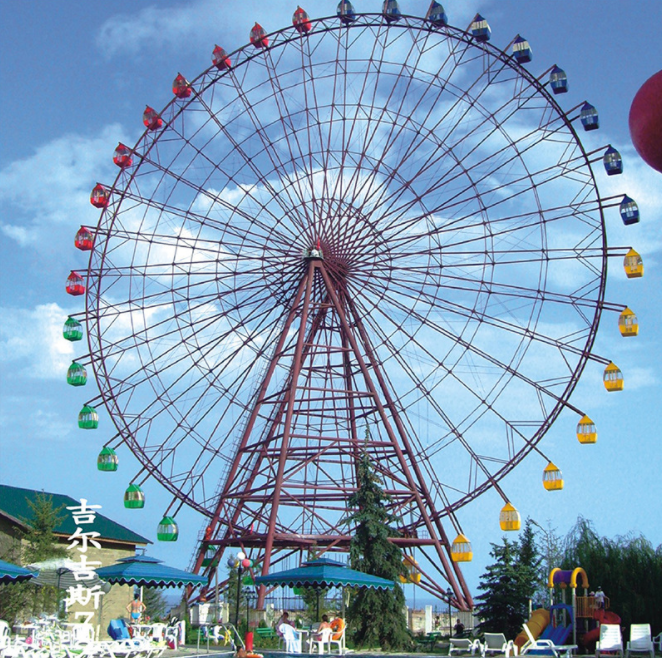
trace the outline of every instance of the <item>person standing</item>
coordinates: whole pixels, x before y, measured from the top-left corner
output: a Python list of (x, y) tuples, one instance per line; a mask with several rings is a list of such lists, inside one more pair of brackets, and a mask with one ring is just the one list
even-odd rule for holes
[(126, 607), (127, 611), (129, 612), (132, 623), (138, 623), (141, 621), (142, 615), (146, 608), (145, 604), (141, 601), (138, 592), (134, 596), (134, 600), (129, 603)]
[(597, 609), (604, 610), (605, 606), (605, 595), (602, 589), (599, 585), (595, 593), (595, 600)]

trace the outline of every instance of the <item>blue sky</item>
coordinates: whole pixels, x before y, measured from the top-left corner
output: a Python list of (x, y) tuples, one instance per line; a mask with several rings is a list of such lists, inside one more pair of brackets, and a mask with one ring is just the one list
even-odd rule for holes
[[(0, 27), (3, 45), (0, 172), (0, 252), (3, 323), (0, 332), (0, 428), (1, 440), (0, 479), (3, 483), (72, 495), (102, 505), (104, 513), (151, 539), (170, 497), (154, 483), (148, 486), (148, 506), (140, 513), (122, 508), (126, 479), (138, 470), (125, 449), (118, 474), (97, 473), (95, 462), (104, 437), (76, 429), (76, 416), (82, 401), (91, 394), (68, 387), (63, 376), (72, 357), (60, 331), (68, 313), (80, 310), (80, 302), (63, 292), (69, 270), (86, 266), (83, 255), (72, 246), (79, 225), (95, 225), (99, 214), (89, 203), (89, 193), (97, 180), (113, 181), (112, 153), (118, 140), (133, 145), (142, 132), (142, 113), (146, 103), (160, 110), (171, 98), (170, 85), (178, 70), (191, 79), (208, 66), (215, 42), (231, 51), (245, 43), (256, 20), (269, 31), (288, 25), (295, 6), (285, 2), (191, 1), (88, 3), (7, 0), (0, 4)], [(638, 202), (643, 221), (627, 230), (613, 214), (606, 223), (609, 245), (634, 246), (643, 256), (647, 275), (642, 280), (625, 280), (619, 259), (610, 260), (606, 299), (632, 307), (640, 321), (640, 336), (624, 341), (618, 333), (615, 314), (604, 313), (594, 352), (615, 360), (625, 375), (626, 390), (610, 395), (602, 388), (600, 364), (589, 364), (571, 400), (590, 414), (598, 426), (599, 440), (595, 446), (580, 446), (574, 435), (576, 417), (563, 414), (540, 444), (564, 473), (566, 485), (562, 492), (547, 494), (538, 483), (544, 463), (532, 454), (501, 484), (522, 514), (565, 533), (580, 514), (592, 520), (601, 535), (643, 534), (656, 545), (662, 543), (662, 493), (658, 431), (662, 357), (658, 338), (661, 327), (660, 291), (662, 175), (651, 170), (637, 156), (630, 142), (627, 124), (630, 103), (639, 86), (659, 69), (662, 53), (658, 31), (662, 13), (659, 1), (582, 3), (572, 1), (450, 0), (444, 3), (451, 25), (466, 27), (477, 10), (491, 22), (493, 44), (504, 48), (518, 32), (530, 41), (535, 56), (528, 69), (538, 75), (555, 63), (566, 70), (571, 92), (558, 101), (568, 109), (587, 99), (600, 110), (601, 131), (586, 136), (585, 143), (593, 148), (611, 142), (625, 157), (625, 174), (609, 180), (597, 166), (596, 175), (602, 196), (627, 193)], [(489, 543), (500, 540), (497, 518), (501, 500), (490, 491), (460, 511), (459, 518), (474, 547), (474, 561), (463, 570), (473, 592), (489, 558)], [(178, 567), (187, 567), (202, 522), (193, 512), (180, 514), (180, 541), (170, 545), (154, 545), (149, 552)], [(323, 0), (303, 6), (313, 17), (334, 14), (336, 2)], [(428, 0), (400, 2), (404, 13), (424, 15)], [(357, 11), (380, 11), (380, 0), (354, 2)]]

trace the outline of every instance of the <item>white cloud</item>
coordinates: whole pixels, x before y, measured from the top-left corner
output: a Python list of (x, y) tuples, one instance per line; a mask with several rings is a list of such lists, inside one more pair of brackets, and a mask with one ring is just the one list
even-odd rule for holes
[[(181, 51), (187, 44), (198, 51), (202, 43), (210, 43), (209, 58), (211, 64), (211, 51), (216, 40), (229, 52), (248, 43), (250, 30), (256, 20), (269, 32), (290, 26), (294, 7), (288, 0), (271, 0), (266, 11), (263, 0), (230, 0), (220, 4), (217, 0), (199, 0), (174, 7), (148, 6), (135, 13), (113, 16), (101, 26), (97, 39), (98, 48), (108, 57), (129, 56), (153, 51), (155, 47), (171, 47)], [(484, 11), (492, 4), (491, 0), (470, 0), (448, 13), (450, 24), (466, 30), (477, 11)], [(318, 1), (306, 9), (312, 19), (336, 15), (337, 0)], [(428, 1), (418, 0), (414, 6), (402, 10), (408, 14), (424, 16), (429, 5)], [(356, 11), (375, 12), (381, 5), (381, 0), (371, 0), (370, 6), (355, 4)]]
[[(33, 155), (13, 162), (0, 172), (0, 201), (5, 206), (4, 219), (0, 224), (2, 232), (22, 246), (51, 249), (52, 245), (49, 234), (62, 236), (62, 225), (72, 226), (73, 232), (81, 223), (96, 225), (99, 211), (89, 204), (89, 195), (96, 182), (112, 183), (118, 172), (112, 161), (112, 156), (118, 141), (129, 139), (118, 124), (113, 124), (105, 127), (92, 137), (77, 135), (66, 135), (40, 146)], [(35, 234), (39, 234), (39, 240), (34, 239)]]
[(68, 313), (54, 303), (37, 306), (33, 309), (12, 309), (2, 308), (2, 317), (12, 317), (14, 321), (0, 325), (0, 363), (17, 363), (19, 367), (14, 376), (24, 376), (39, 379), (56, 379), (65, 380), (67, 369), (74, 357), (74, 346), (62, 337), (62, 327)]

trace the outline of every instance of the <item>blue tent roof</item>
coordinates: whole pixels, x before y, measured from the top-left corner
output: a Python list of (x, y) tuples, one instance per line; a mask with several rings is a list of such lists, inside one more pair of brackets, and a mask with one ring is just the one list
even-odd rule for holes
[(391, 589), (396, 585), (393, 581), (351, 569), (339, 562), (324, 558), (317, 560), (303, 563), (300, 567), (255, 578), (255, 584), (276, 585), (298, 587), (309, 585), (324, 587), (337, 587), (341, 586), (362, 587), (381, 589)]
[(0, 560), (0, 584), (4, 584), (20, 582), (29, 580), (37, 575), (37, 573), (11, 563)]
[(187, 585), (195, 585), (207, 583), (207, 578), (202, 576), (164, 565), (161, 560), (144, 555), (136, 555), (120, 559), (116, 564), (96, 569), (97, 575), (103, 580), (113, 583), (152, 587), (177, 587)]

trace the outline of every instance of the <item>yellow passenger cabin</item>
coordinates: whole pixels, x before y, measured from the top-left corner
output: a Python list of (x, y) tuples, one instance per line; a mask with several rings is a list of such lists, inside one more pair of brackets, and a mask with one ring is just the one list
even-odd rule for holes
[(519, 513), (513, 505), (509, 501), (502, 509), (500, 513), (500, 527), (502, 531), (516, 531), (520, 529), (521, 525), (521, 521)]
[(592, 444), (597, 442), (597, 430), (595, 425), (591, 419), (586, 415), (584, 415), (577, 425), (576, 431), (579, 442), (583, 444)]
[(632, 249), (630, 249), (624, 259), (624, 268), (627, 278), (638, 278), (643, 276), (644, 272), (644, 268), (643, 261), (639, 253)]
[(618, 323), (620, 332), (623, 337), (638, 336), (638, 321), (636, 316), (632, 310), (626, 307), (620, 315)]
[(551, 491), (559, 490), (563, 489), (564, 483), (561, 471), (558, 467), (551, 462), (549, 463), (543, 472), (543, 485), (546, 490)]
[(619, 368), (612, 362), (605, 368), (603, 379), (605, 387), (608, 392), (622, 391), (624, 387), (624, 382), (623, 375)]
[(473, 560), (473, 554), (471, 544), (468, 539), (461, 532), (453, 542), (451, 548), (451, 557), (454, 562), (468, 562)]

